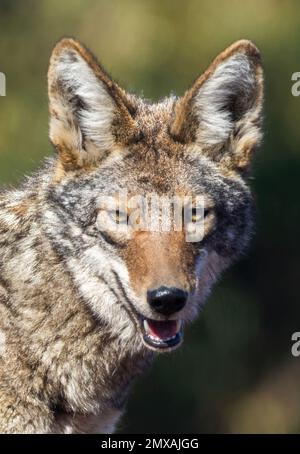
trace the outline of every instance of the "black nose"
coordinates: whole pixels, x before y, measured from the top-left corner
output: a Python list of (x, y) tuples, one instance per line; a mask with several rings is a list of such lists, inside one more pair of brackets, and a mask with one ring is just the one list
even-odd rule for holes
[(171, 287), (171, 288), (161, 286), (163, 287), (153, 290), (147, 292), (147, 298), (148, 302), (152, 309), (161, 314), (166, 315), (170, 315), (175, 313), (181, 310), (185, 306), (188, 294), (188, 293), (180, 289)]

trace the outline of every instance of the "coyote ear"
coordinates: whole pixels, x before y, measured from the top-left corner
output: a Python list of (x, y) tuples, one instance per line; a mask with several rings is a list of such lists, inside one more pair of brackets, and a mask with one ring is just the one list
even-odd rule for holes
[(198, 78), (194, 84), (176, 104), (174, 119), (170, 128), (170, 133), (175, 139), (184, 143), (196, 143), (212, 158), (235, 170), (243, 170), (248, 167), (254, 150), (259, 143), (261, 138), (260, 126), (263, 97), (263, 75), (259, 51), (252, 42), (246, 40), (242, 40), (233, 44), (218, 56), (203, 75)]
[(50, 119), (50, 139), (58, 151), (66, 168), (78, 167), (92, 161), (97, 161), (102, 158), (117, 145), (128, 143), (134, 139), (137, 133), (134, 117), (135, 108), (133, 100), (115, 83), (109, 77), (97, 62), (93, 55), (79, 43), (72, 39), (63, 39), (55, 47), (51, 56), (48, 74), (48, 84)]

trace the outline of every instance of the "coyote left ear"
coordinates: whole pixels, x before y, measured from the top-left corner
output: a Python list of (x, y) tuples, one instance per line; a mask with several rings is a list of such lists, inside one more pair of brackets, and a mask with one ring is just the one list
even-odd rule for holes
[(252, 42), (246, 40), (242, 40), (233, 44), (218, 56), (203, 75), (198, 78), (194, 84), (176, 104), (174, 118), (169, 131), (174, 139), (183, 143), (197, 143), (204, 152), (216, 161), (222, 162), (226, 167), (235, 170), (244, 170), (249, 166), (253, 152), (259, 143), (261, 138), (260, 124), (263, 99), (263, 74), (259, 51)]
[(74, 39), (63, 39), (55, 47), (51, 57), (48, 75), (48, 84), (50, 119), (50, 139), (58, 151), (62, 162), (65, 168), (75, 168), (98, 161), (104, 157), (117, 146), (126, 144), (135, 139), (137, 130), (134, 119), (135, 106), (132, 100), (116, 83), (112, 81), (90, 52)]

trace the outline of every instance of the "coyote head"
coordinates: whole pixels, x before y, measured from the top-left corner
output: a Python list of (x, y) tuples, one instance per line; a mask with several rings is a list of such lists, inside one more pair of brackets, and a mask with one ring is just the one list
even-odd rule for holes
[[(252, 225), (252, 198), (246, 181), (252, 157), (261, 137), (260, 128), (263, 91), (263, 79), (259, 51), (251, 42), (244, 40), (236, 42), (219, 55), (181, 98), (172, 96), (154, 104), (127, 93), (109, 77), (90, 52), (73, 39), (63, 39), (54, 48), (49, 67), (50, 138), (58, 153), (53, 178), (47, 193), (47, 207), (44, 220), (49, 238), (69, 270), (77, 290), (96, 316), (125, 342), (133, 341), (156, 351), (169, 350), (180, 344), (184, 324), (195, 317), (219, 274), (243, 251), (250, 237)], [(180, 200), (178, 213), (185, 218), (181, 228), (162, 228), (158, 221), (155, 228), (146, 228), (144, 216), (149, 210), (147, 203), (154, 194), (157, 200)], [(188, 241), (187, 235), (197, 221), (202, 229), (199, 239)], [(136, 200), (142, 200), (143, 209), (138, 213)], [(162, 214), (159, 208), (156, 213), (160, 222)]]

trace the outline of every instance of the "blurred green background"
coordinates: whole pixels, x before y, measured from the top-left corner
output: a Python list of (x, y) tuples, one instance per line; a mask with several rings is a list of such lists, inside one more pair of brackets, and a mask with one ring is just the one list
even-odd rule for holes
[(300, 70), (300, 2), (296, 0), (248, 0), (244, 1), (196, 0), (0, 0), (0, 70), (7, 76), (7, 96), (0, 99), (0, 184), (16, 184), (24, 174), (36, 168), (44, 157), (52, 152), (47, 136), (46, 70), (52, 46), (63, 35), (75, 36), (91, 48), (106, 68), (126, 88), (155, 100), (171, 92), (182, 94), (193, 80), (223, 48), (239, 38), (251, 38), (262, 50), (266, 79), (265, 142), (256, 160), (252, 183), (257, 199), (257, 232), (249, 253), (225, 275), (214, 291), (201, 317), (187, 332), (183, 347), (175, 353), (158, 358), (154, 366), (134, 387), (119, 431), (125, 433), (166, 433), (273, 432), (288, 433), (300, 431), (300, 359), (291, 355), (291, 334), (300, 330), (299, 286), (300, 282), (299, 188), (300, 182), (300, 99), (291, 95), (291, 74)]

